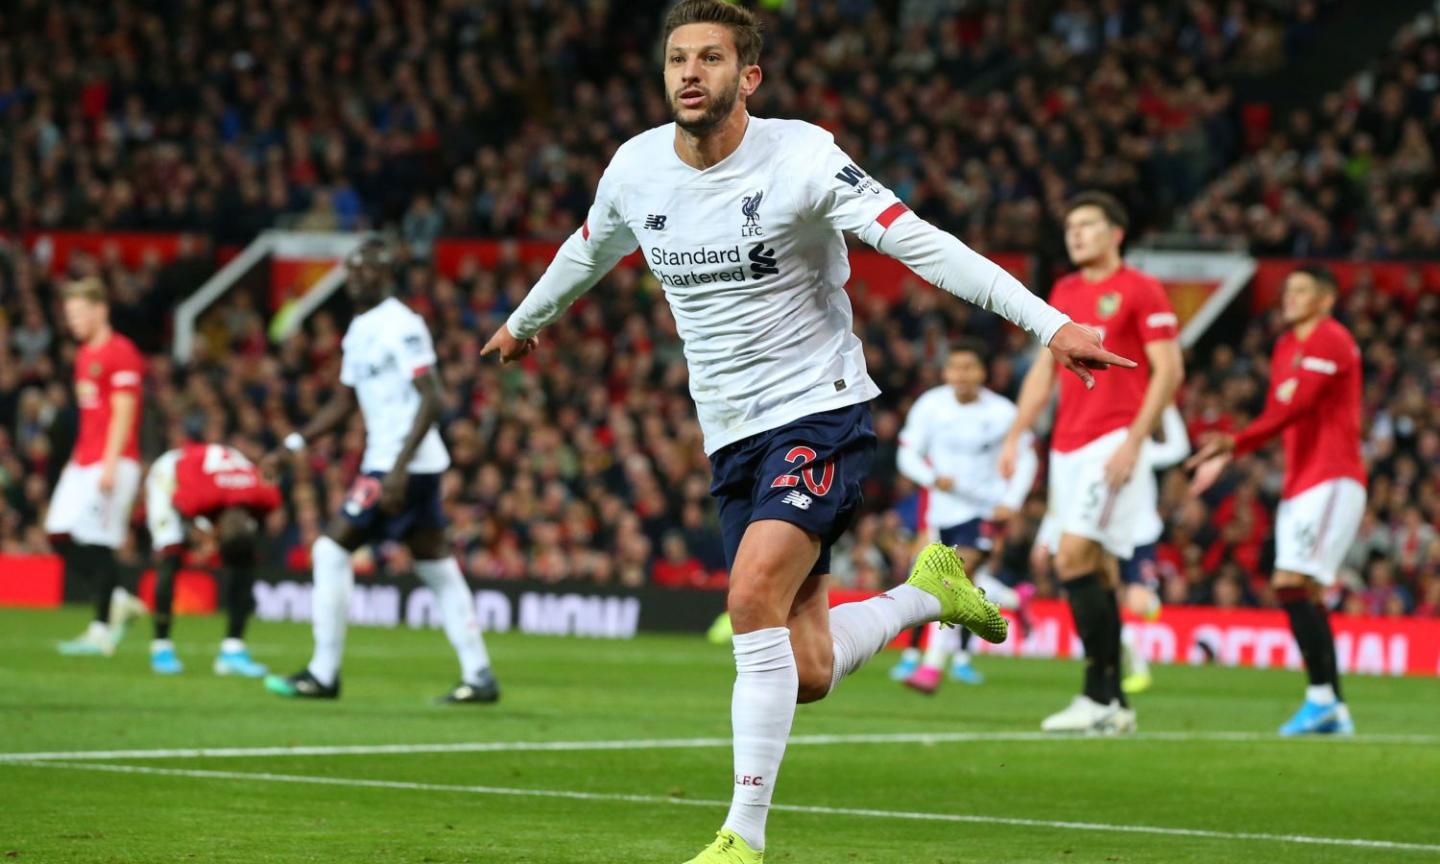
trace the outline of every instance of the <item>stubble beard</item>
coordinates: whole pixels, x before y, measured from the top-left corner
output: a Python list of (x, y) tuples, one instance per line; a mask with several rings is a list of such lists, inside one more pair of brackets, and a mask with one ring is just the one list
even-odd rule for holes
[(672, 99), (672, 107), (675, 124), (691, 135), (702, 136), (713, 131), (724, 122), (733, 109), (738, 98), (738, 88), (739, 82), (738, 77), (730, 87), (722, 91), (711, 93), (711, 100), (699, 118), (688, 120), (682, 119), (677, 96)]

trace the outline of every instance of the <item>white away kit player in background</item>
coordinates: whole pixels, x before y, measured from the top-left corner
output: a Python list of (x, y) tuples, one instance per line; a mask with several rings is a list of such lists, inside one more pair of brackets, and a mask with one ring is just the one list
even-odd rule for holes
[[(966, 338), (951, 345), (944, 367), (945, 383), (922, 394), (910, 408), (899, 437), (897, 466), (902, 474), (926, 491), (921, 516), (922, 535), (954, 548), (987, 598), (1002, 608), (1019, 609), (1026, 594), (1001, 582), (985, 564), (994, 546), (993, 535), (1023, 506), (1039, 468), (1032, 440), (1026, 440), (1018, 468), (1009, 479), (1001, 475), (998, 463), (1000, 448), (1017, 412), (1014, 403), (984, 386), (987, 373), (985, 344)], [(980, 684), (984, 677), (970, 664), (965, 631), (953, 632), (933, 622), (928, 626), (923, 657), (917, 647), (910, 648), (890, 676), (921, 692), (932, 695), (939, 687), (941, 670), (953, 654), (952, 678), (967, 683)]]
[(766, 818), (797, 702), (819, 700), (902, 630), (933, 619), (968, 626), (984, 639), (1003, 640), (1005, 620), (970, 584), (954, 551), (937, 544), (923, 552), (908, 583), (870, 600), (826, 610), (830, 546), (854, 516), (875, 446), (867, 404), (880, 391), (868, 375), (844, 287), (849, 275), (844, 231), (904, 262), (931, 283), (1006, 317), (1047, 343), (1060, 364), (1089, 379), (1088, 369), (1130, 362), (1104, 350), (1096, 334), (1073, 325), (994, 264), (919, 218), (837, 147), (830, 133), (806, 122), (750, 117), (745, 102), (761, 83), (759, 27), (750, 11), (717, 0), (685, 0), (671, 9), (664, 26), (664, 81), (676, 122), (642, 133), (620, 147), (600, 180), (587, 220), (563, 245), (540, 281), (483, 349), (513, 361), (538, 347), (538, 333), (637, 247), (663, 287), (683, 342), (690, 383), (709, 457), (730, 574), (728, 601), (737, 671), (731, 702), (734, 750), (732, 807), (720, 833), (693, 862), (759, 862), (765, 845)]
[[(434, 592), (447, 636), (460, 660), (461, 680), (441, 698), (446, 703), (493, 703), (500, 695), (478, 624), (473, 595), (450, 548), (441, 501), (441, 477), (451, 462), (436, 425), (440, 410), (440, 388), (434, 348), (425, 320), (392, 295), (392, 256), (382, 240), (369, 239), (348, 255), (346, 288), (356, 313), (343, 339), (340, 383), (331, 399), (302, 430), (287, 437), (284, 449), (297, 452), (353, 415), (357, 399), (366, 430), (366, 447), (360, 471), (340, 512), (312, 547), (314, 654), (305, 668), (287, 678), (271, 674), (264, 683), (271, 692), (288, 697), (337, 699), (350, 596), (354, 581), (350, 554), (363, 544), (388, 540), (403, 542), (411, 551), (417, 576)], [(282, 450), (265, 457), (268, 474), (286, 453)]]

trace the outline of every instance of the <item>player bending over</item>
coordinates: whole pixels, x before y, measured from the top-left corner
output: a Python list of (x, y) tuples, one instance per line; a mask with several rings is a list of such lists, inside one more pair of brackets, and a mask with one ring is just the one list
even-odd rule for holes
[(190, 443), (161, 455), (151, 466), (145, 484), (147, 522), (157, 560), (153, 617), (154, 633), (150, 651), (152, 672), (167, 675), (184, 671), (171, 640), (174, 589), (189, 526), (215, 532), (226, 592), (227, 632), (212, 667), (216, 675), (264, 676), (266, 668), (252, 659), (243, 640), (246, 625), (253, 608), (254, 565), (260, 518), (281, 506), (280, 490), (260, 477), (256, 467), (237, 450), (220, 444)]
[[(435, 593), (448, 637), (460, 660), (461, 680), (442, 699), (454, 703), (484, 703), (497, 701), (499, 690), (477, 621), (473, 596), (448, 545), (441, 499), (441, 476), (451, 463), (436, 424), (440, 409), (440, 387), (432, 339), (423, 319), (392, 295), (392, 256), (382, 241), (370, 238), (347, 257), (347, 289), (356, 313), (342, 341), (342, 370), (334, 396), (301, 431), (288, 436), (284, 446), (291, 451), (303, 450), (306, 442), (331, 430), (352, 416), (357, 398), (367, 434), (361, 469), (338, 516), (312, 546), (313, 579), (312, 618), (315, 646), (309, 665), (291, 676), (267, 676), (266, 688), (281, 696), (336, 699), (340, 694), (340, 671), (353, 578), (351, 553), (367, 541), (398, 540), (410, 547), (418, 577)], [(279, 463), (281, 452), (267, 455), (267, 463)]]
[[(1146, 508), (1155, 508), (1154, 476), (1148, 463), (1146, 445), (1165, 407), (1172, 404), (1183, 373), (1176, 318), (1158, 281), (1125, 265), (1120, 253), (1129, 219), (1119, 202), (1107, 194), (1090, 192), (1075, 197), (1066, 206), (1065, 241), (1072, 264), (1080, 269), (1057, 282), (1050, 298), (1057, 308), (1102, 334), (1106, 345), (1142, 358), (1140, 374), (1105, 376), (1091, 394), (1083, 393), (1070, 378), (1062, 379), (1051, 441), (1048, 511), (1059, 534), (1053, 566), (1068, 600), (1086, 656), (1082, 690), (1067, 707), (1042, 721), (1043, 731), (1111, 733), (1134, 732), (1137, 720), (1120, 685), (1121, 632), (1117, 561), (1132, 558)], [(1002, 473), (1012, 474), (1022, 435), (1031, 428), (1055, 387), (1055, 365), (1042, 358), (1033, 364), (1022, 385), (1016, 417), (1001, 455)]]
[(63, 292), (66, 325), (80, 345), (75, 358), (74, 382), (80, 424), (76, 444), (55, 488), (45, 519), (45, 531), (62, 551), (66, 581), (87, 578), (94, 584), (95, 616), (82, 635), (59, 645), (60, 654), (111, 656), (124, 633), (126, 619), (146, 612), (143, 604), (121, 586), (115, 551), (125, 543), (131, 510), (141, 482), (138, 439), (144, 359), (133, 343), (110, 326), (108, 300), (103, 284), (93, 277), (71, 282)]
[(876, 445), (867, 403), (880, 392), (868, 374), (844, 287), (849, 275), (844, 231), (904, 262), (931, 283), (997, 312), (1041, 337), (1060, 364), (1091, 381), (1087, 368), (1130, 362), (1104, 350), (1095, 334), (1071, 324), (994, 264), (919, 218), (836, 146), (829, 132), (805, 122), (750, 117), (745, 102), (761, 84), (760, 35), (752, 13), (718, 0), (685, 0), (671, 9), (664, 26), (664, 82), (676, 122), (641, 133), (619, 148), (600, 180), (585, 224), (566, 240), (540, 281), (484, 347), (508, 362), (536, 349), (538, 333), (636, 247), (663, 287), (682, 340), (713, 479), (730, 573), (728, 600), (737, 673), (732, 696), (734, 755), (732, 807), (716, 840), (692, 862), (760, 862), (767, 816), (797, 701), (818, 701), (905, 628), (936, 619), (973, 628), (983, 639), (1003, 640), (1005, 620), (971, 585), (955, 552), (938, 544), (922, 552), (908, 583), (869, 600), (828, 609), (826, 587), (831, 545), (855, 515)]
[[(993, 548), (993, 525), (1003, 525), (1022, 505), (1034, 481), (1038, 463), (1031, 440), (1023, 441), (1018, 468), (1009, 480), (1001, 476), (997, 462), (1001, 444), (1015, 416), (1015, 403), (984, 387), (987, 371), (983, 344), (966, 338), (952, 345), (944, 369), (945, 384), (927, 391), (912, 405), (899, 438), (897, 466), (907, 478), (928, 491), (923, 522), (937, 531), (940, 543), (954, 548), (989, 600), (1004, 608), (1015, 608), (1024, 596), (985, 571), (977, 572)], [(907, 686), (930, 695), (937, 691), (948, 655), (956, 655), (951, 677), (975, 685), (984, 680), (968, 661), (968, 629), (957, 632), (958, 644), (950, 639), (951, 632), (933, 622), (928, 626), (927, 645), (920, 664), (903, 679)]]
[(1339, 567), (1357, 532), (1366, 507), (1366, 475), (1361, 456), (1361, 411), (1362, 369), (1359, 349), (1351, 333), (1330, 315), (1338, 292), (1334, 275), (1322, 266), (1305, 266), (1288, 275), (1281, 304), (1288, 331), (1279, 338), (1273, 350), (1266, 407), (1259, 418), (1235, 435), (1219, 434), (1205, 441), (1186, 466), (1196, 470), (1191, 490), (1197, 496), (1213, 485), (1233, 457), (1252, 452), (1277, 435), (1283, 436), (1285, 471), (1275, 530), (1276, 554), (1272, 583), (1302, 655), (1309, 682), (1302, 706), (1279, 730), (1282, 735), (1317, 734), (1354, 734), (1354, 724), (1341, 692), (1334, 640), (1321, 589), (1334, 584)]

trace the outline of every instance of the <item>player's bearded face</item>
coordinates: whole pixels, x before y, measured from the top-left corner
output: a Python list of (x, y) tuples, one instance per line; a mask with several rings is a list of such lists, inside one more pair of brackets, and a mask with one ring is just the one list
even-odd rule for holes
[[(728, 75), (711, 74), (708, 81), (683, 81), (671, 88), (671, 103), (674, 119), (678, 126), (693, 134), (701, 134), (717, 127), (732, 111), (737, 101), (740, 81), (739, 69), (731, 66)], [(698, 98), (702, 100), (698, 107), (687, 107), (684, 101)]]

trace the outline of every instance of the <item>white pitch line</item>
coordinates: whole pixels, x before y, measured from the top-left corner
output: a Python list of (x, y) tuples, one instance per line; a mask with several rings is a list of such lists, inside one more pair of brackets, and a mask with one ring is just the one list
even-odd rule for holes
[[(1440, 853), (1440, 845), (1386, 840), (1245, 832), (1010, 817), (807, 805), (773, 804), (772, 810), (812, 815), (996, 825), (1031, 828), (1152, 835), (1232, 841), (1248, 841), (1400, 851)], [(231, 780), (488, 795), (717, 808), (728, 808), (731, 802), (714, 799), (690, 799), (635, 794), (424, 783), (417, 782), (279, 774), (264, 772), (239, 772), (66, 762), (36, 762), (24, 763), (30, 767), (36, 767), (205, 779)]]
[[(112, 759), (173, 759), (392, 755), (511, 752), (588, 752), (638, 750), (731, 748), (732, 738), (709, 737), (701, 738), (565, 741), (522, 741), (413, 744), (337, 745), (67, 751), (0, 753), (0, 764), (25, 762)], [(1119, 737), (1059, 735), (1041, 732), (998, 731), (984, 732), (804, 735), (790, 737), (787, 746), (826, 746), (891, 744), (914, 744), (929, 745), (982, 742), (1019, 743), (1132, 742), (1174, 742), (1275, 743), (1315, 741), (1338, 742), (1353, 745), (1363, 744), (1440, 745), (1440, 735), (1366, 735), (1350, 737), (1308, 736), (1285, 739), (1273, 734), (1250, 732), (1151, 732)]]

